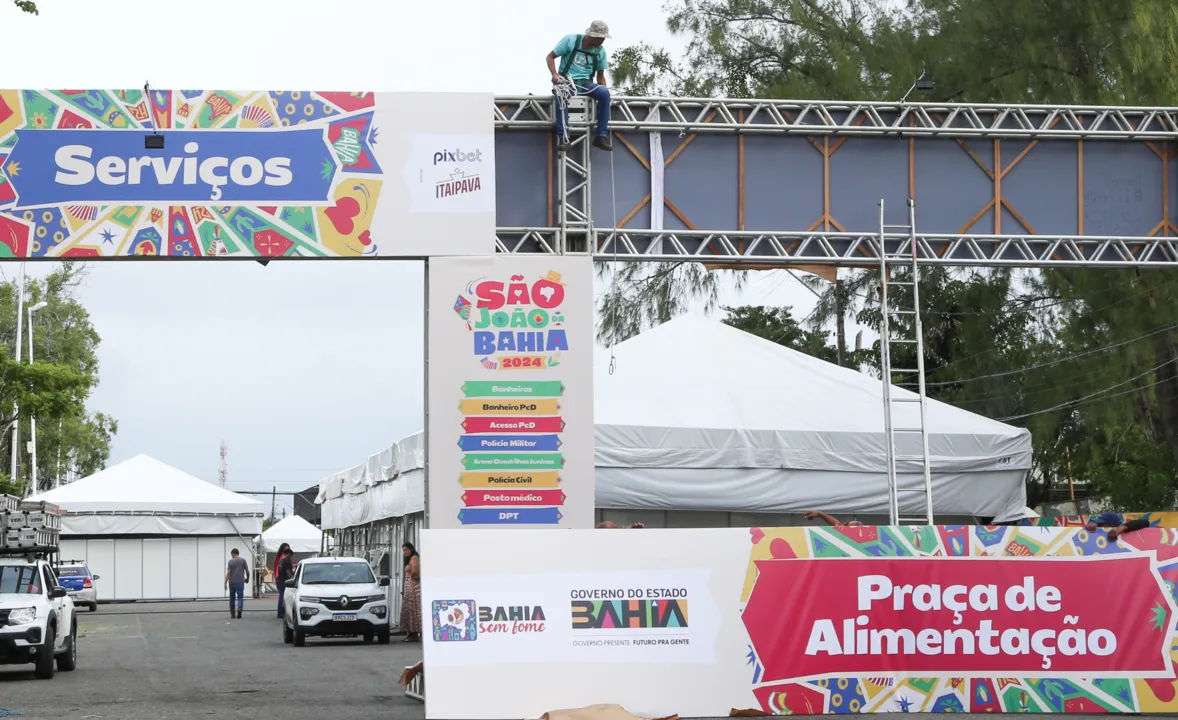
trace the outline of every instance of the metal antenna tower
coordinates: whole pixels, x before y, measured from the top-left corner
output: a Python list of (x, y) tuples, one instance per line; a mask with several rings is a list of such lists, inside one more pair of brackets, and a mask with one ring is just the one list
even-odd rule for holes
[(227, 445), (226, 441), (222, 440), (220, 446), (220, 466), (218, 476), (219, 486), (224, 489), (227, 489), (228, 474), (227, 461)]

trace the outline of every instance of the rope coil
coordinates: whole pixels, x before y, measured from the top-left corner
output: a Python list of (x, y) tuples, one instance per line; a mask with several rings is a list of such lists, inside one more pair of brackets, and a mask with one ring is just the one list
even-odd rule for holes
[(559, 82), (554, 85), (554, 93), (556, 97), (557, 111), (564, 120), (561, 139), (566, 143), (570, 142), (569, 133), (569, 119), (567, 114), (569, 101), (575, 94), (575, 88), (572, 82), (567, 78), (562, 76)]

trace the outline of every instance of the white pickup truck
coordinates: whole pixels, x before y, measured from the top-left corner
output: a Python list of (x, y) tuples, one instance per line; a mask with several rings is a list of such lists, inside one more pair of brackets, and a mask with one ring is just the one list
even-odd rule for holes
[(60, 586), (51, 564), (40, 554), (31, 552), (23, 554), (0, 550), (0, 664), (34, 664), (36, 678), (51, 679), (57, 670), (70, 671), (75, 670), (77, 658), (77, 620), (73, 601), (65, 588)]

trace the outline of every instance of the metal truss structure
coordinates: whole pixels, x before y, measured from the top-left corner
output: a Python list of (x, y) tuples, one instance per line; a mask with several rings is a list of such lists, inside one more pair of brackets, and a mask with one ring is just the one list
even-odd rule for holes
[[(557, 185), (549, 192), (549, 224), (498, 227), (497, 250), (506, 253), (583, 253), (624, 261), (696, 261), (725, 266), (774, 267), (802, 265), (877, 266), (882, 255), (917, 254), (919, 264), (1037, 267), (1072, 266), (1178, 266), (1178, 227), (1170, 218), (1170, 204), (1178, 205), (1178, 132), (1178, 108), (814, 102), (671, 98), (618, 97), (612, 105), (615, 154), (654, 171), (641, 150), (643, 137), (656, 133), (680, 143), (665, 161), (666, 168), (699, 136), (739, 148), (739, 179), (739, 208), (707, 229), (685, 219), (692, 212), (709, 215), (698, 197), (687, 212), (665, 200), (682, 227), (633, 228), (640, 201), (618, 226), (593, 201), (595, 184), (605, 181), (602, 197), (608, 197), (610, 159), (590, 148), (588, 124), (572, 124), (574, 146), (548, 163)], [(831, 206), (847, 166), (906, 162), (909, 196), (922, 200), (923, 215), (945, 203), (921, 198), (961, 183), (961, 196), (978, 191), (981, 210), (973, 216), (924, 218), (920, 234), (885, 234), (882, 246), (877, 226), (836, 222)], [(807, 186), (824, 183), (819, 220), (750, 230), (745, 208), (745, 142), (809, 144), (821, 155), (822, 176), (781, 180)], [(520, 132), (551, 132), (553, 104), (546, 96), (496, 97), (494, 111), (498, 137)], [(863, 149), (839, 166), (830, 157), (848, 140)], [(917, 173), (922, 153), (944, 167)], [(883, 191), (862, 197), (863, 211), (870, 213)], [(1033, 177), (1026, 156), (1042, 156), (1035, 171), (1049, 180)], [(977, 179), (986, 186), (977, 191), (964, 187)], [(700, 166), (687, 166), (703, 182)], [(992, 223), (991, 232), (978, 232), (979, 226)], [(903, 207), (900, 195), (889, 204)], [(899, 184), (880, 179), (880, 187)], [(979, 168), (989, 178), (973, 177)], [(966, 156), (964, 166), (951, 165)]]

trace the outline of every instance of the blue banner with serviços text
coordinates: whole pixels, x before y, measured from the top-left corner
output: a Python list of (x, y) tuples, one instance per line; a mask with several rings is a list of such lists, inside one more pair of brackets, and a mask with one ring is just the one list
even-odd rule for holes
[(9, 176), (17, 195), (16, 208), (72, 203), (107, 203), (135, 205), (157, 202), (176, 204), (234, 204), (326, 203), (337, 166), (322, 129), (274, 131), (165, 131), (165, 149), (145, 149), (146, 132), (101, 130), (16, 130), (17, 142), (6, 164), (20, 168)]

